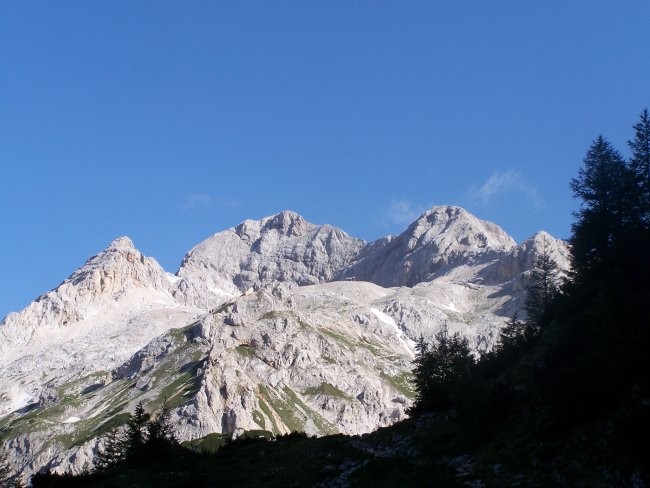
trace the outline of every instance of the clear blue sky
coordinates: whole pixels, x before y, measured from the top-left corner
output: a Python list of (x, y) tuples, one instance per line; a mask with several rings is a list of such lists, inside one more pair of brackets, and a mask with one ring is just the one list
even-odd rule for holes
[(243, 221), (292, 208), (314, 223), (330, 223), (366, 240), (401, 232), (420, 211), (435, 204), (456, 204), (499, 224), (519, 242), (540, 229), (568, 238), (574, 208), (568, 186), (593, 138), (602, 133), (624, 153), (640, 110), (650, 105), (650, 1), (594, 1), (282, 1), (13, 1), (0, 6), (0, 140), (1, 188), (0, 316), (22, 307), (57, 284), (116, 237), (128, 234), (142, 252), (155, 257), (168, 271), (175, 272), (185, 252), (207, 236)]

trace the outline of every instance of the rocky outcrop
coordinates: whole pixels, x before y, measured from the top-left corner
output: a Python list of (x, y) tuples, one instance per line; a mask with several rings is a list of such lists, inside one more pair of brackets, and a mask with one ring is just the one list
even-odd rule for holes
[(157, 299), (171, 302), (172, 283), (168, 275), (153, 258), (145, 256), (136, 249), (129, 238), (121, 237), (112, 242), (105, 250), (90, 259), (80, 268), (53, 290), (42, 295), (20, 313), (11, 313), (0, 323), (0, 352), (29, 345), (45, 334), (44, 330), (70, 327), (119, 304), (124, 308), (138, 306), (138, 302), (146, 299), (148, 303)]
[(410, 401), (407, 377), (413, 350), (395, 327), (384, 324), (372, 310), (374, 301), (384, 293), (383, 289), (367, 283), (334, 283), (300, 288), (272, 287), (238, 299), (229, 308), (206, 317), (202, 326), (202, 337), (211, 344), (210, 356), (203, 366), (200, 387), (192, 402), (179, 410), (183, 420), (179, 429), (185, 437), (199, 437), (211, 432), (233, 432), (237, 429), (249, 430), (264, 429), (277, 433), (287, 433), (297, 429), (320, 435), (337, 432), (352, 433), (366, 432), (403, 418)]
[(409, 226), (405, 232), (394, 238), (384, 238), (367, 245), (352, 262), (336, 275), (340, 279), (354, 279), (368, 281), (384, 286), (414, 286), (419, 283), (429, 281), (443, 275), (456, 265), (474, 265), (498, 258), (506, 254), (515, 247), (515, 242), (497, 225), (478, 219), (460, 207), (440, 206), (428, 210)]
[(517, 278), (532, 269), (537, 258), (546, 253), (555, 261), (560, 271), (570, 270), (570, 252), (567, 243), (552, 236), (546, 232), (540, 231), (516, 247), (486, 268), (482, 270), (478, 275), (483, 282), (492, 284), (505, 283)]
[(286, 211), (257, 221), (248, 220), (235, 227), (214, 235), (193, 248), (185, 257), (177, 274), (180, 278), (175, 296), (186, 304), (208, 308), (216, 305), (228, 297), (238, 295), (252, 287), (258, 287), (274, 282), (291, 282), (300, 285), (309, 285), (331, 280), (337, 271), (350, 262), (364, 245), (363, 241), (351, 237), (339, 229), (326, 225), (311, 224), (294, 212)]

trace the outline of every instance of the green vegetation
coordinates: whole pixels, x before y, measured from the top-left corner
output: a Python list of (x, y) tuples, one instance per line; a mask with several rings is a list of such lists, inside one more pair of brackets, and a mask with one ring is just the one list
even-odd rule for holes
[(198, 453), (214, 453), (226, 445), (230, 438), (229, 434), (212, 433), (205, 436), (205, 437), (184, 442), (181, 445), (186, 448)]
[(265, 424), (264, 416), (261, 411), (255, 410), (254, 409), (252, 416), (253, 416), (253, 420), (263, 429), (264, 429), (266, 425)]
[(241, 344), (235, 348), (236, 352), (243, 356), (250, 358), (254, 358), (255, 356), (255, 348), (246, 344)]
[(192, 334), (193, 329), (200, 323), (198, 321), (181, 328), (172, 329), (167, 333), (174, 341), (177, 344), (185, 342), (189, 339)]
[(284, 425), (291, 431), (300, 431), (304, 430), (306, 418), (297, 407), (298, 406), (293, 397), (287, 395), (283, 395), (263, 385), (260, 385), (260, 392), (266, 402), (277, 414)]
[(310, 395), (314, 396), (319, 395), (326, 395), (335, 398), (351, 401), (352, 398), (339, 389), (329, 383), (321, 383), (319, 386), (306, 389), (304, 392), (305, 395)]
[(307, 421), (311, 420), (318, 430), (326, 434), (332, 434), (337, 432), (336, 428), (319, 414), (306, 405), (292, 389), (284, 386), (283, 390), (279, 391), (260, 385), (259, 387), (262, 398), (258, 400), (261, 411), (272, 421), (272, 432), (275, 434), (282, 432), (274, 420), (271, 409), (275, 412), (281, 421), (289, 431), (294, 431), (299, 432), (304, 431)]
[(380, 356), (383, 346), (377, 342), (368, 340), (364, 338), (358, 340), (349, 336), (338, 333), (327, 327), (318, 329), (320, 333), (333, 339), (338, 343), (343, 345), (353, 351), (359, 348), (363, 348), (367, 350), (375, 356)]
[(413, 385), (413, 381), (414, 377), (412, 373), (408, 372), (401, 372), (396, 375), (390, 375), (382, 372), (381, 377), (389, 383), (393, 387), (402, 394), (408, 398), (413, 399), (416, 393)]
[(335, 341), (348, 347), (349, 349), (354, 350), (356, 345), (356, 341), (353, 341), (351, 338), (335, 332), (328, 328), (324, 327), (319, 329), (321, 333), (335, 340)]

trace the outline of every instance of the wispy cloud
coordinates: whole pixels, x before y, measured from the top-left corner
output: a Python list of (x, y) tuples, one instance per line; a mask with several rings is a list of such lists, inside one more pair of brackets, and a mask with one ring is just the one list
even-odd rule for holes
[(391, 203), (386, 212), (385, 219), (387, 225), (408, 225), (418, 218), (424, 211), (428, 207), (420, 205), (414, 205), (413, 203), (406, 200), (399, 200)]
[(199, 207), (207, 207), (212, 201), (211, 195), (205, 194), (191, 194), (185, 197), (182, 207), (183, 210), (188, 210)]
[(508, 193), (517, 193), (524, 196), (531, 204), (537, 208), (541, 208), (543, 205), (536, 189), (525, 181), (517, 171), (511, 170), (503, 172), (495, 172), (480, 186), (474, 186), (470, 187), (469, 192), (470, 199), (481, 204), (489, 204), (498, 197)]

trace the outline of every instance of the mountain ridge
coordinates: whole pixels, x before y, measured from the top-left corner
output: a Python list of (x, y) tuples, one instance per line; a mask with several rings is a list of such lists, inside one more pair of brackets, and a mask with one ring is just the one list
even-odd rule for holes
[(0, 326), (0, 411), (0, 428), (9, 434), (8, 446), (15, 466), (28, 473), (38, 469), (77, 472), (91, 459), (98, 446), (97, 436), (109, 425), (117, 423), (141, 400), (154, 410), (164, 396), (172, 398), (177, 436), (186, 441), (212, 433), (239, 435), (240, 431), (264, 429), (279, 435), (296, 429), (319, 435), (337, 432), (357, 435), (403, 419), (412, 399), (409, 381), (414, 341), (421, 337), (431, 340), (440, 329), (461, 333), (477, 351), (491, 349), (509, 313), (520, 310), (527, 273), (536, 255), (548, 247), (564, 270), (568, 264), (565, 244), (541, 232), (518, 246), (499, 226), (480, 220), (458, 207), (442, 206), (426, 211), (400, 235), (365, 243), (332, 226), (312, 224), (294, 212), (286, 211), (257, 220), (250, 220), (210, 236), (188, 251), (175, 276), (165, 271), (153, 258), (144, 256), (127, 236), (116, 239), (62, 282), (20, 312), (8, 315)]

